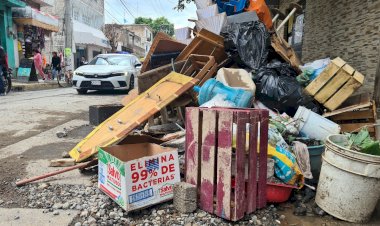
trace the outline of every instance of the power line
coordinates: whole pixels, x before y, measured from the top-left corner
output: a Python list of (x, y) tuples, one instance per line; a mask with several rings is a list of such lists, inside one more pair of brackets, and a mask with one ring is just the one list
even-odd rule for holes
[(134, 18), (136, 17), (131, 13), (126, 4), (124, 1), (125, 0), (119, 0), (122, 4), (128, 13)]
[(105, 10), (109, 15), (110, 16), (114, 19), (120, 24), (122, 23), (115, 17), (106, 9)]
[(106, 2), (108, 5), (111, 10), (112, 8), (112, 11), (117, 13), (119, 17), (121, 15), (123, 17), (125, 16), (121, 14), (120, 13), (117, 9), (116, 11), (115, 8), (113, 8), (109, 2)]

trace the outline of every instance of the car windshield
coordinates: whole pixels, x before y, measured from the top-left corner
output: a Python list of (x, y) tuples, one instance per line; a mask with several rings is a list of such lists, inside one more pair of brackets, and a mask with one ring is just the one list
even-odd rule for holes
[(134, 56), (125, 56), (119, 55), (121, 56), (98, 56), (93, 59), (89, 64), (90, 65), (113, 65), (126, 66), (131, 67), (139, 63)]

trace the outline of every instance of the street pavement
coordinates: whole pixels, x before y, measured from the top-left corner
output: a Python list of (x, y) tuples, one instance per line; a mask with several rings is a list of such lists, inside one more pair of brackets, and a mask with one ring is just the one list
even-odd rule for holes
[[(90, 105), (109, 104), (119, 104), (125, 93), (105, 92), (92, 92), (86, 95), (78, 95), (73, 88), (59, 88), (47, 90), (20, 92), (12, 92), (8, 95), (0, 98), (0, 161), (1, 167), (0, 182), (3, 191), (0, 192), (0, 216), (1, 220), (0, 225), (67, 225), (77, 216), (78, 211), (63, 211), (58, 215), (47, 214), (41, 209), (25, 208), (24, 201), (14, 193), (14, 182), (19, 179), (28, 178), (57, 170), (58, 168), (49, 167), (49, 160), (63, 157), (61, 152), (68, 151), (94, 128), (88, 125), (88, 110)], [(69, 185), (78, 184), (87, 186), (91, 184), (90, 176), (81, 174), (77, 169), (59, 176), (43, 180), (36, 183), (48, 182), (52, 184), (65, 184)], [(68, 131), (68, 136), (64, 138), (58, 138), (55, 133), (64, 129)], [(1, 208), (5, 204), (6, 208)]]

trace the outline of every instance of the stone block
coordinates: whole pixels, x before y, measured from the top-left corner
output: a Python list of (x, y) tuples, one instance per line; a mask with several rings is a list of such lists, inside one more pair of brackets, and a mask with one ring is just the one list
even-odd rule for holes
[(196, 202), (197, 200), (197, 187), (194, 185), (184, 182), (179, 182), (181, 183), (176, 183), (174, 186), (174, 199), (180, 199), (186, 201), (192, 201)]
[(123, 105), (115, 104), (111, 105), (93, 105), (89, 107), (89, 120), (90, 124), (96, 126), (102, 123), (103, 122), (118, 111), (123, 108)]
[(188, 183), (182, 182), (181, 182), (174, 185), (174, 196), (173, 201), (174, 207), (178, 212), (183, 213), (190, 213), (194, 212), (197, 208), (197, 190), (196, 186)]

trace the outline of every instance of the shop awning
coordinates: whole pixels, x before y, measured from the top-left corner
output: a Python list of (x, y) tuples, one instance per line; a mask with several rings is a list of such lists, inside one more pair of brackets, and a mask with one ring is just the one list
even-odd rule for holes
[(109, 49), (110, 49), (110, 44), (109, 46), (108, 40), (102, 31), (95, 28), (93, 28), (87, 25), (74, 20), (73, 23), (74, 38), (74, 42), (77, 44), (94, 45)]
[(22, 8), (12, 8), (12, 16), (14, 20), (17, 24), (28, 25), (30, 25), (42, 28), (51, 31), (55, 32), (59, 31), (58, 22), (58, 18), (55, 17), (49, 14), (27, 6), (28, 7)]
[(26, 3), (19, 0), (5, 0), (5, 2), (4, 3), (9, 6), (12, 7), (25, 7), (26, 5)]

